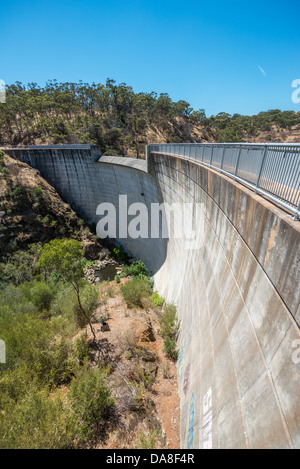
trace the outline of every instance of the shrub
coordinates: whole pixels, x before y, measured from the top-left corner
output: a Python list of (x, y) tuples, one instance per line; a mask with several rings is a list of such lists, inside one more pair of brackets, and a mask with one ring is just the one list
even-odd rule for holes
[(35, 187), (32, 191), (33, 194), (38, 197), (42, 195), (42, 191), (43, 192), (41, 188), (37, 187)]
[(1, 169), (2, 174), (4, 179), (7, 179), (9, 175), (9, 170), (5, 167)]
[(66, 284), (60, 284), (58, 291), (54, 299), (51, 304), (51, 308), (50, 311), (53, 316), (61, 316), (63, 315), (71, 317), (73, 315), (74, 307), (77, 303), (76, 295), (73, 289), (70, 285)]
[(96, 286), (83, 281), (80, 286), (80, 295), (82, 307), (84, 308), (85, 314), (84, 316), (78, 306), (78, 302), (76, 294), (74, 290), (70, 285), (63, 283), (60, 284), (57, 294), (51, 304), (50, 313), (55, 316), (65, 316), (75, 319), (76, 323), (79, 327), (83, 327), (87, 325), (95, 310), (98, 304), (99, 292)]
[(123, 246), (119, 245), (121, 246), (116, 246), (113, 250), (114, 255), (118, 263), (119, 262), (128, 262), (129, 258), (128, 254), (125, 251), (123, 247)]
[(175, 339), (177, 331), (177, 327), (176, 322), (177, 318), (176, 313), (176, 306), (167, 304), (164, 309), (160, 322), (162, 327), (161, 332), (162, 335), (166, 337), (167, 336), (173, 339)]
[(110, 392), (105, 381), (106, 375), (98, 369), (86, 369), (81, 374), (80, 376), (74, 379), (70, 387), (70, 391), (68, 395), (73, 413), (73, 421), (77, 430), (76, 436), (80, 444), (85, 443), (91, 436), (94, 433), (102, 419), (107, 415), (114, 405), (114, 401), (111, 397)]
[(125, 301), (128, 306), (134, 306), (143, 307), (143, 298), (149, 295), (150, 291), (148, 281), (147, 279), (143, 279), (136, 277), (134, 277), (121, 287), (121, 292)]
[(166, 304), (160, 321), (161, 327), (162, 325), (161, 333), (164, 338), (164, 351), (167, 357), (175, 361), (178, 356), (178, 352), (176, 348), (176, 343), (175, 341), (178, 328), (177, 323), (176, 307), (173, 305)]
[(89, 358), (90, 354), (90, 347), (87, 341), (87, 333), (84, 333), (81, 337), (77, 338), (74, 343), (74, 352), (76, 357), (81, 365), (85, 364)]
[(133, 262), (132, 262), (128, 269), (130, 274), (130, 275), (138, 277), (139, 276), (147, 276), (147, 270), (145, 265), (141, 260), (137, 260)]
[(17, 187), (12, 190), (12, 193), (13, 197), (21, 197), (25, 195), (26, 194), (26, 190), (25, 187), (20, 186), (22, 187)]
[(150, 296), (152, 302), (155, 306), (160, 307), (162, 306), (165, 300), (163, 299), (165, 298), (160, 297), (157, 292), (154, 292), (151, 296), (151, 298)]
[(47, 390), (32, 389), (27, 391), (23, 398), (17, 402), (10, 401), (5, 407), (5, 411), (2, 413), (0, 421), (0, 448), (4, 449), (60, 449), (69, 447), (73, 444), (74, 430), (70, 421), (68, 409), (63, 405), (63, 401), (57, 393), (49, 398)]
[(82, 305), (86, 313), (86, 314), (90, 315), (94, 312), (98, 305), (99, 293), (98, 288), (94, 285), (90, 284), (90, 283), (86, 281), (81, 283), (80, 293)]
[(55, 294), (55, 290), (54, 286), (48, 283), (44, 282), (30, 282), (21, 286), (21, 291), (23, 291), (27, 299), (41, 312), (45, 310), (49, 311), (51, 304), (52, 300)]
[(172, 360), (177, 360), (178, 356), (178, 352), (177, 350), (175, 341), (173, 340), (169, 337), (165, 337), (164, 340), (164, 351), (167, 357)]
[(50, 219), (49, 215), (47, 215), (42, 219), (42, 223), (45, 225), (48, 225), (50, 221)]
[(26, 251), (18, 251), (14, 253), (10, 256), (8, 261), (3, 268), (4, 273), (7, 278), (15, 284), (18, 285), (24, 282), (30, 281), (34, 278), (37, 261), (40, 254), (41, 246), (40, 242), (29, 246), (29, 249)]
[(122, 268), (122, 276), (126, 276), (130, 275), (134, 277), (144, 278), (147, 277), (147, 269), (145, 265), (141, 260), (136, 260), (138, 261), (134, 261), (129, 265), (124, 265)]
[(148, 439), (144, 432), (140, 432), (139, 437), (139, 441), (137, 445), (136, 444), (136, 449), (145, 449), (143, 450), (151, 449), (155, 449), (155, 447), (158, 437), (159, 439), (160, 434), (158, 430), (154, 430), (148, 435)]

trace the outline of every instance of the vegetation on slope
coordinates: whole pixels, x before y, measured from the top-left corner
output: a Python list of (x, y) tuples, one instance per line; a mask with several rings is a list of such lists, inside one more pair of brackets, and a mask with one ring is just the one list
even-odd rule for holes
[(104, 248), (99, 240), (95, 238), (88, 228), (67, 203), (63, 202), (54, 188), (43, 179), (38, 171), (0, 152), (0, 260), (17, 251), (27, 249), (30, 244), (45, 243), (56, 238), (71, 237), (83, 242), (85, 253), (89, 259), (96, 259)]
[[(115, 286), (104, 291), (84, 280), (84, 254), (80, 242), (73, 239), (56, 239), (44, 245), (32, 245), (29, 251), (19, 251), (13, 256), (26, 261), (26, 265), (13, 263), (11, 258), (0, 266), (0, 336), (6, 345), (6, 363), (0, 365), (0, 448), (72, 448), (93, 447), (106, 439), (115, 427), (115, 422), (126, 414), (132, 428), (132, 413), (136, 412), (135, 423), (137, 430), (143, 427), (144, 418), (156, 427), (149, 427), (150, 437), (149, 443), (144, 434), (140, 434), (142, 448), (158, 444), (163, 445), (163, 441), (158, 437), (160, 425), (151, 401), (151, 390), (156, 378), (159, 362), (156, 354), (144, 342), (156, 342), (148, 311), (160, 318), (161, 331), (164, 341), (166, 357), (176, 360), (175, 340), (176, 322), (176, 307), (168, 305), (157, 306), (153, 299), (151, 279), (146, 275), (146, 267), (140, 260), (124, 266), (123, 285), (117, 287), (130, 307), (128, 314), (124, 308), (125, 316), (133, 317), (137, 327), (129, 329), (136, 337), (123, 336), (116, 330), (122, 353), (116, 351), (112, 357), (115, 346), (111, 346), (99, 331), (97, 324), (107, 324), (108, 314), (105, 306), (108, 299), (115, 296)], [(170, 346), (165, 339), (174, 341)], [(170, 379), (169, 370), (164, 378)], [(143, 339), (139, 344), (139, 333)], [(124, 438), (129, 435), (126, 430)]]
[[(81, 320), (78, 321), (78, 300), (77, 293), (70, 285), (70, 281), (62, 276), (51, 275), (43, 262), (44, 258), (42, 251), (39, 258), (42, 271), (33, 268), (31, 277), (27, 273), (26, 280), (14, 274), (9, 279), (3, 275), (0, 284), (0, 334), (6, 345), (6, 363), (0, 365), (0, 448), (57, 448), (80, 447), (89, 443), (96, 437), (100, 422), (109, 414), (114, 404), (107, 385), (107, 376), (101, 369), (91, 367), (90, 360), (91, 349)], [(96, 287), (87, 283), (82, 277), (78, 282), (80, 290), (81, 307), (87, 316), (96, 309), (99, 293)], [(45, 246), (54, 253), (58, 245), (65, 260), (69, 255), (70, 249), (66, 249), (66, 240), (58, 240), (55, 246), (51, 244)], [(77, 260), (74, 256), (74, 261), (69, 257), (68, 266), (73, 270), (77, 268)], [(28, 262), (31, 254), (26, 252)], [(17, 286), (13, 278), (18, 278)], [(15, 267), (10, 264), (10, 271)]]
[(94, 143), (99, 145), (103, 154), (139, 156), (143, 154), (145, 144), (152, 142), (227, 142), (250, 141), (299, 141), (300, 131), (300, 112), (272, 110), (252, 116), (232, 115), (222, 111), (215, 116), (206, 117), (204, 109), (194, 110), (187, 101), (181, 100), (175, 102), (165, 93), (135, 93), (132, 88), (124, 83), (117, 85), (114, 80), (107, 79), (106, 84), (68, 83), (60, 83), (55, 80), (47, 82), (44, 88), (32, 82), (26, 86), (19, 82), (7, 87), (6, 104), (0, 104), (0, 145), (7, 145), (59, 143)]

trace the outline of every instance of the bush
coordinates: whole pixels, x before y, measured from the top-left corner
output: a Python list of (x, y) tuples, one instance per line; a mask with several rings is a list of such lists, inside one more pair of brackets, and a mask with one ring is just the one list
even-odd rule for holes
[(70, 391), (68, 395), (73, 413), (72, 419), (77, 430), (76, 435), (78, 443), (82, 444), (89, 440), (103, 418), (107, 415), (114, 405), (114, 401), (111, 397), (110, 392), (105, 382), (106, 375), (98, 369), (85, 369), (79, 377), (74, 379), (70, 387)]
[(2, 413), (0, 421), (0, 449), (60, 449), (70, 447), (73, 443), (74, 434), (75, 432), (70, 421), (68, 409), (63, 405), (63, 401), (58, 394), (52, 395), (50, 399), (47, 390), (34, 389), (28, 389), (25, 395), (17, 402), (10, 401), (6, 403), (5, 409)]
[(177, 310), (175, 306), (167, 304), (164, 309), (160, 322), (162, 327), (161, 331), (162, 335), (166, 337), (167, 336), (173, 339), (175, 339), (177, 331), (177, 327), (176, 323), (177, 319), (177, 315), (176, 314)]
[(172, 360), (176, 361), (178, 357), (178, 352), (177, 350), (175, 341), (170, 338), (171, 337), (166, 337), (164, 340), (164, 351), (167, 357)]
[(128, 306), (134, 306), (143, 307), (143, 298), (149, 295), (150, 291), (151, 291), (149, 287), (148, 279), (143, 279), (136, 277), (134, 277), (121, 287), (121, 292), (125, 301)]
[(4, 179), (6, 180), (8, 178), (9, 174), (9, 170), (5, 167), (1, 169), (1, 173), (2, 173)]
[(161, 327), (162, 325), (161, 333), (164, 338), (164, 351), (167, 357), (175, 361), (178, 356), (178, 352), (176, 348), (176, 336), (178, 328), (177, 323), (176, 307), (173, 305), (166, 304), (160, 321)]
[(70, 318), (74, 318), (79, 327), (84, 327), (87, 323), (87, 318), (90, 318), (93, 314), (98, 304), (99, 292), (97, 287), (85, 281), (81, 283), (80, 292), (81, 303), (87, 317), (84, 317), (78, 306), (78, 303), (75, 291), (70, 285), (63, 283), (60, 284), (55, 297), (51, 304), (50, 313), (54, 316), (66, 316)]
[(125, 251), (123, 247), (123, 246), (119, 245), (121, 246), (116, 246), (113, 250), (114, 256), (118, 263), (119, 262), (128, 262), (129, 258), (128, 254)]
[(65, 284), (60, 284), (56, 295), (54, 299), (51, 304), (50, 313), (54, 316), (65, 316), (72, 317), (73, 315), (74, 308), (77, 303), (76, 295), (71, 285)]
[(16, 252), (10, 256), (7, 263), (3, 267), (3, 273), (7, 279), (11, 281), (16, 285), (29, 281), (33, 279), (35, 274), (37, 261), (39, 257), (41, 249), (41, 243), (37, 243), (29, 246), (29, 248), (26, 252), (21, 250)]
[(126, 276), (130, 275), (134, 277), (145, 278), (148, 276), (147, 269), (145, 265), (141, 260), (136, 260), (138, 261), (134, 261), (129, 265), (124, 265), (122, 269), (122, 276)]
[(45, 310), (49, 310), (53, 299), (55, 295), (55, 286), (45, 282), (30, 282), (22, 285), (20, 289), (24, 292), (26, 298), (41, 312)]
[(144, 263), (140, 260), (135, 260), (137, 261), (132, 262), (128, 269), (130, 274), (130, 275), (138, 277), (141, 276), (147, 276), (147, 269)]
[(164, 298), (160, 297), (157, 292), (154, 292), (151, 296), (151, 298), (150, 296), (152, 302), (155, 306), (160, 307), (164, 304)]
[(37, 187), (35, 187), (32, 191), (34, 195), (38, 197), (42, 195), (42, 191), (43, 192), (41, 188)]
[(82, 282), (80, 288), (80, 294), (81, 304), (84, 311), (84, 315), (78, 304), (77, 297), (73, 296), (74, 301), (76, 297), (76, 300), (73, 305), (72, 310), (74, 316), (77, 323), (79, 327), (84, 327), (89, 324), (93, 315), (98, 304), (99, 292), (96, 286), (92, 285), (87, 282)]
[(135, 449), (141, 449), (146, 450), (151, 449), (155, 449), (156, 442), (160, 435), (159, 431), (155, 430), (154, 430), (149, 434), (148, 439), (144, 432), (140, 432), (139, 437), (139, 441)]

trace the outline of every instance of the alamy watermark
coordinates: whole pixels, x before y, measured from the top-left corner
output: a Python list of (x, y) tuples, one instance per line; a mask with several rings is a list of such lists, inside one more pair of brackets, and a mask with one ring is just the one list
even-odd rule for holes
[(203, 222), (203, 218), (205, 214), (203, 203), (175, 203), (171, 204), (165, 203), (151, 203), (149, 206), (142, 202), (138, 202), (128, 205), (128, 199), (127, 195), (119, 195), (118, 207), (111, 203), (105, 202), (98, 205), (96, 212), (101, 217), (97, 224), (96, 230), (99, 238), (104, 239), (108, 237), (114, 239), (135, 239), (139, 238), (148, 239), (156, 239), (160, 238), (169, 239), (185, 239), (185, 249), (199, 249), (203, 244), (201, 236), (202, 234), (199, 228)]
[(6, 101), (6, 85), (4, 81), (5, 80), (0, 79), (0, 103), (5, 103)]
[(292, 96), (292, 101), (295, 105), (296, 104), (300, 103), (300, 79), (295, 79), (292, 83), (292, 88), (297, 88), (293, 91)]
[(2, 364), (6, 363), (6, 348), (5, 343), (4, 341), (0, 339), (0, 365), (2, 362)]

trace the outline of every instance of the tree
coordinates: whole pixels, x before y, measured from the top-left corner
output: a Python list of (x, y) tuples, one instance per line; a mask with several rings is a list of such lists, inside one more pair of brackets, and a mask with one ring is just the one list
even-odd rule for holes
[(54, 273), (63, 278), (66, 282), (71, 284), (76, 293), (79, 308), (80, 312), (84, 317), (89, 325), (95, 342), (96, 336), (91, 320), (91, 315), (86, 313), (82, 305), (80, 295), (80, 283), (84, 273), (85, 259), (81, 244), (79, 241), (72, 239), (56, 239), (51, 241), (42, 248), (40, 257), (37, 264), (38, 269), (45, 272)]

